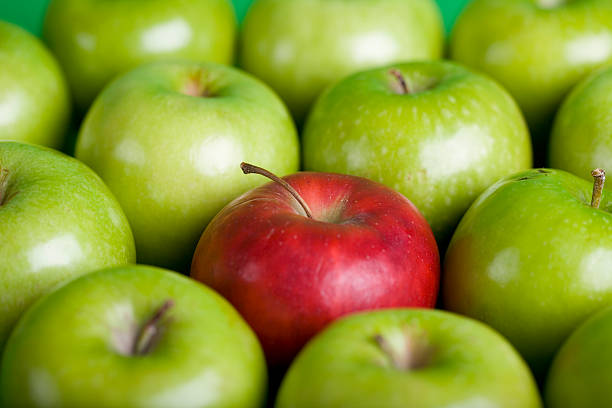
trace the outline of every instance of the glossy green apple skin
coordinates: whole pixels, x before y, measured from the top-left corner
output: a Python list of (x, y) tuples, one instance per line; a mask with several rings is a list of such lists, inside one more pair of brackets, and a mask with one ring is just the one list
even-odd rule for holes
[(439, 242), (447, 243), (453, 229), (474, 199), (491, 184), (500, 178), (531, 166), (531, 149), (527, 127), (513, 99), (497, 84), (460, 66), (447, 62), (418, 62), (393, 66), (400, 71), (415, 90), (432, 87), (412, 94), (399, 94), (395, 91), (396, 79), (389, 73), (390, 67), (376, 69), (356, 74), (340, 82), (322, 94), (310, 114), (302, 137), (305, 170), (346, 173), (365, 177), (382, 183), (402, 193), (414, 203), (430, 224)]
[(554, 360), (548, 375), (545, 391), (545, 396), (548, 408), (597, 408), (609, 406), (612, 399), (612, 355), (610, 347), (612, 343), (612, 309), (607, 308), (589, 319), (574, 332), (563, 345)]
[[(497, 333), (479, 322), (443, 311), (411, 309), (393, 309), (382, 311), (361, 313), (337, 321), (316, 337), (303, 349), (290, 368), (281, 386), (275, 408), (340, 408), (344, 407), (381, 408), (493, 407), (534, 408), (542, 406), (535, 383), (525, 363), (511, 345)], [(433, 352), (432, 360), (424, 367), (411, 371), (398, 370), (373, 339), (378, 335), (398, 338), (407, 329), (423, 333)]]
[(596, 72), (579, 84), (568, 96), (561, 107), (556, 117), (550, 142), (549, 158), (551, 167), (565, 170), (586, 179), (591, 179), (590, 172), (596, 168), (602, 168), (612, 172), (612, 68)]
[(492, 186), (476, 200), (463, 218), (452, 239), (446, 255), (443, 279), (443, 295), (445, 308), (484, 321), (509, 339), (532, 367), (537, 375), (543, 375), (557, 349), (574, 328), (590, 315), (612, 301), (612, 192), (605, 190), (600, 209), (590, 207), (592, 183), (560, 170), (535, 169), (508, 177)]
[(256, 0), (247, 14), (243, 26), (239, 56), (241, 66), (263, 80), (274, 88), (288, 105), (297, 122), (302, 122), (315, 99), (328, 85), (354, 72), (394, 62), (418, 59), (436, 59), (442, 57), (444, 37), (440, 13), (434, 1), (430, 0), (367, 0), (361, 1), (331, 0)]
[[(76, 408), (88, 406), (126, 408), (162, 407), (187, 408), (219, 407), (238, 408), (261, 407), (265, 394), (267, 374), (262, 350), (254, 334), (231, 305), (212, 290), (176, 273), (151, 267), (131, 265), (98, 271), (72, 281), (39, 301), (24, 316), (11, 336), (3, 357), (1, 372), (1, 395), (3, 406)], [(168, 299), (175, 303), (159, 326), (161, 335), (148, 354), (135, 356), (129, 354), (130, 347), (139, 330)]]
[(15, 142), (0, 142), (0, 166), (8, 171), (6, 189), (0, 204), (0, 286), (0, 351), (16, 320), (29, 305), (57, 284), (70, 278), (101, 268), (135, 261), (134, 240), (127, 220), (117, 201), (97, 175), (79, 161), (47, 148)]
[[(172, 268), (183, 272), (187, 270), (198, 240), (206, 225), (223, 206), (242, 193), (266, 182), (264, 177), (249, 177), (242, 174), (239, 166), (242, 161), (255, 163), (281, 176), (295, 172), (299, 167), (299, 144), (294, 124), (285, 106), (270, 89), (254, 78), (230, 67), (209, 63), (154, 63), (134, 70), (117, 79), (98, 98), (87, 115), (77, 141), (76, 156), (94, 169), (113, 191), (126, 213), (134, 232), (139, 262)], [(188, 96), (180, 92), (196, 75), (211, 95), (207, 97)]]
[[(451, 35), (450, 46), (451, 58), (490, 75), (507, 88), (517, 101), (525, 115), (533, 136), (536, 155), (544, 158), (549, 131), (554, 114), (567, 92), (587, 74), (607, 61), (612, 60), (612, 3), (607, 0), (513, 0), (475, 0), (467, 6), (457, 21)], [(553, 3), (567, 3), (554, 7)], [(550, 4), (549, 8), (543, 7), (542, 4)]]
[(53, 56), (38, 39), (19, 27), (0, 20), (0, 140), (9, 140), (26, 142), (58, 148), (63, 144), (71, 110), (69, 89), (58, 63)]
[(236, 20), (230, 0), (154, 0), (142, 1), (120, 0), (52, 0), (49, 5), (43, 27), (43, 36), (65, 71), (75, 101), (80, 110), (85, 111), (105, 85), (114, 76), (144, 63), (165, 59), (183, 59), (231, 64), (234, 58), (234, 46), (236, 34)]

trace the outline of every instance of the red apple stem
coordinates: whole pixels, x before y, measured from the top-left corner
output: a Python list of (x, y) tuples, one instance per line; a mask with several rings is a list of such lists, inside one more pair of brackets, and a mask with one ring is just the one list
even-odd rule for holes
[(404, 77), (398, 69), (394, 68), (388, 72), (396, 78), (398, 83), (400, 87), (400, 94), (408, 94), (412, 93), (412, 91), (408, 85)]
[(426, 338), (424, 333), (413, 330), (409, 328), (405, 328), (402, 334), (402, 340), (401, 344), (392, 344), (387, 337), (380, 335), (376, 335), (374, 339), (383, 352), (387, 355), (395, 368), (402, 371), (411, 371), (420, 369), (428, 365), (432, 358), (433, 350)]
[(158, 308), (154, 314), (142, 327), (137, 336), (133, 346), (132, 355), (139, 356), (145, 355), (149, 353), (157, 342), (161, 333), (160, 326), (161, 321), (167, 313), (174, 305), (174, 301), (170, 300), (167, 300)]
[(591, 207), (598, 209), (600, 207), (601, 197), (602, 199), (603, 190), (605, 182), (605, 171), (600, 168), (592, 170), (591, 175), (593, 176), (594, 180), (593, 190), (592, 194)]
[(286, 181), (267, 170), (257, 166), (248, 163), (242, 162), (240, 166), (244, 174), (258, 174), (268, 178), (273, 181), (280, 184), (283, 187), (296, 199), (303, 209), (307, 217), (312, 219), (313, 217), (312, 213), (308, 205), (295, 189)]

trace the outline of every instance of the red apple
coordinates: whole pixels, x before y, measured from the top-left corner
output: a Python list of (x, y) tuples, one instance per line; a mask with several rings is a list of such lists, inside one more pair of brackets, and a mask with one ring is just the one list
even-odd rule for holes
[(230, 203), (210, 223), (201, 237), (193, 259), (191, 276), (217, 290), (234, 305), (259, 336), (270, 365), (286, 365), (311, 337), (338, 317), (361, 310), (398, 307), (434, 307), (439, 285), (439, 254), (431, 228), (417, 209), (407, 198), (381, 184), (359, 177), (336, 174), (307, 172), (299, 173), (280, 179), (262, 169), (243, 163), (243, 171), (264, 174), (276, 181), (250, 191)]

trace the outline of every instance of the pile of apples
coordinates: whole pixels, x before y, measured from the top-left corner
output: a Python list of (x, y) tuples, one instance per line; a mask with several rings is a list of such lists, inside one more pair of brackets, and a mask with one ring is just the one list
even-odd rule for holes
[(440, 12), (433, 0), (255, 0), (239, 30), (230, 0), (51, 0), (44, 20), (43, 41), (4, 21), (0, 28), (0, 407), (131, 407), (424, 408), (555, 408), (612, 407), (612, 293), (612, 190), (605, 188), (605, 169), (612, 169), (612, 67), (612, 0), (473, 0), (461, 14), (446, 43)]

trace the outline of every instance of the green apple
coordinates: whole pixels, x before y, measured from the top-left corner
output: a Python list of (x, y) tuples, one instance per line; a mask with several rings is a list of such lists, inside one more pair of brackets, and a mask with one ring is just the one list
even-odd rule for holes
[(68, 125), (71, 107), (68, 87), (58, 64), (53, 56), (38, 39), (19, 27), (0, 20), (0, 140), (10, 140), (28, 142), (58, 148), (63, 144)]
[(476, 200), (463, 218), (452, 239), (446, 255), (443, 279), (443, 292), (444, 304), (447, 309), (482, 320), (508, 338), (524, 357), (539, 377), (544, 373), (555, 352), (572, 330), (591, 314), (612, 301), (612, 192), (603, 190), (602, 179), (598, 176), (595, 189), (592, 183), (560, 170), (534, 169), (505, 178), (492, 186)]
[(589, 178), (591, 170), (598, 167), (612, 170), (612, 67), (597, 72), (586, 79), (573, 89), (562, 105), (556, 117), (550, 141), (549, 159), (551, 167), (565, 170), (584, 178)]
[(236, 20), (230, 0), (150, 0), (144, 1), (122, 0), (51, 0), (44, 22), (43, 31), (44, 38), (64, 69), (76, 104), (84, 112), (107, 82), (118, 74), (146, 62), (171, 59), (185, 59), (197, 61), (209, 61), (228, 64), (233, 62), (236, 31)]
[(488, 74), (502, 83), (517, 100), (526, 117), (532, 132), (536, 157), (543, 162), (550, 125), (555, 112), (565, 95), (578, 81), (595, 68), (612, 59), (612, 2), (607, 0), (474, 0), (459, 17), (451, 35), (450, 46), (451, 58)]
[(299, 144), (295, 127), (287, 110), (280, 99), (267, 87), (257, 80), (233, 68), (212, 63), (158, 62), (135, 69), (118, 78), (101, 93), (85, 118), (77, 141), (76, 156), (94, 169), (110, 187), (125, 211), (134, 232), (139, 262), (186, 272), (201, 233), (212, 218), (224, 205), (242, 193), (263, 183), (263, 178), (243, 176), (240, 167), (242, 161), (257, 163), (280, 175), (297, 172), (299, 164)]
[(308, 118), (303, 136), (304, 167), (308, 170), (345, 173), (366, 177), (387, 185), (408, 197), (419, 209), (431, 225), (438, 241), (444, 246), (457, 223), (474, 199), (486, 188), (501, 177), (531, 167), (531, 148), (527, 128), (518, 108), (508, 93), (491, 80), (452, 63), (439, 61), (435, 62), (417, 62), (376, 69), (356, 74), (341, 81), (321, 95)]
[(440, 58), (443, 52), (444, 35), (440, 13), (434, 0), (255, 0), (246, 16), (241, 34), (240, 65), (273, 87), (288, 105), (296, 120), (301, 123), (315, 99), (329, 84), (357, 71), (399, 61)]
[(353, 315), (335, 322), (311, 341), (296, 358), (282, 383), (276, 403), (276, 408), (338, 408), (349, 407), (372, 408), (468, 408), (539, 408), (541, 404), (536, 385), (524, 361), (503, 337), (479, 322), (443, 311), (411, 309), (392, 309)]
[(127, 220), (117, 201), (97, 175), (79, 161), (47, 148), (15, 142), (0, 142), (0, 250), (0, 351), (11, 329), (18, 318), (30, 304), (57, 284), (69, 278), (101, 268), (135, 261), (134, 240)]
[(572, 334), (564, 344), (555, 358), (549, 372), (545, 389), (545, 396), (548, 408), (598, 408), (610, 406), (612, 402), (612, 350), (610, 346), (612, 342), (612, 308), (607, 308), (589, 319), (576, 330)]
[(151, 267), (133, 265), (106, 269), (73, 280), (39, 301), (23, 316), (7, 343), (2, 362), (0, 381), (1, 406), (30, 408), (65, 407), (146, 408), (261, 407), (266, 391), (266, 368), (263, 353), (255, 335), (229, 303), (209, 288), (176, 273)]

